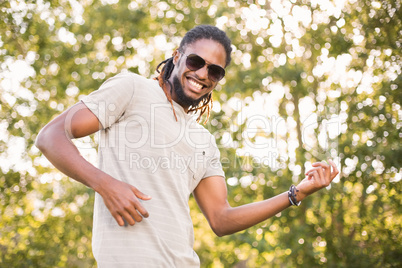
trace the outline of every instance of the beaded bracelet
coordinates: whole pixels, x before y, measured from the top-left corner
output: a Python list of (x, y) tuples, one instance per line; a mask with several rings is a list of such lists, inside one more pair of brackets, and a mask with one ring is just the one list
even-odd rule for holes
[(300, 192), (299, 191), (296, 187), (297, 186), (291, 185), (288, 192), (288, 197), (291, 204), (295, 206), (299, 206), (301, 203), (301, 201), (297, 202), (296, 196), (296, 192)]

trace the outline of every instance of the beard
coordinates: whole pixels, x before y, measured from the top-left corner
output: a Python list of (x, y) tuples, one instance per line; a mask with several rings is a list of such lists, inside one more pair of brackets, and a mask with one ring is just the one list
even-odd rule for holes
[(186, 95), (183, 89), (183, 87), (180, 81), (176, 75), (173, 79), (173, 90), (174, 90), (177, 97), (178, 103), (183, 106), (190, 107), (197, 107), (202, 100), (207, 96), (207, 94), (203, 96), (198, 99), (195, 99), (195, 100)]

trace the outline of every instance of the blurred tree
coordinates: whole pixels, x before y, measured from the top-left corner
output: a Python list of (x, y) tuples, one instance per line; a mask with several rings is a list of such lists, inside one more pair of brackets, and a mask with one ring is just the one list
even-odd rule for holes
[[(227, 178), (230, 203), (234, 206), (268, 198), (287, 190), (290, 184), (300, 181), (310, 162), (333, 157), (341, 166), (341, 183), (332, 183), (330, 191), (323, 190), (305, 200), (301, 207), (289, 209), (263, 223), (242, 232), (221, 238), (215, 237), (194, 201), (190, 200), (196, 236), (195, 246), (204, 267), (313, 267), (323, 264), (330, 267), (399, 267), (402, 263), (401, 156), (401, 47), (402, 39), (401, 4), (397, 1), (269, 1), (152, 1), (104, 0), (98, 1), (13, 0), (0, 2), (0, 263), (6, 267), (85, 267), (96, 266), (90, 250), (93, 192), (56, 171), (38, 151), (33, 144), (39, 130), (56, 115), (99, 86), (104, 80), (123, 70), (129, 70), (151, 78), (158, 63), (171, 55), (186, 31), (198, 24), (214, 24), (226, 31), (233, 42), (233, 62), (216, 91), (214, 113), (206, 127), (217, 137)], [(95, 162), (96, 136), (75, 141), (77, 145), (90, 161)]]

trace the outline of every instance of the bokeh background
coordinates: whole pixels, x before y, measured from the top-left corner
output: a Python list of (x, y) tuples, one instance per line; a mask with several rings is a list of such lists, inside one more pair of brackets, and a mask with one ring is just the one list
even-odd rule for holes
[[(60, 173), (43, 157), (34, 144), (38, 132), (50, 120), (84, 96), (95, 90), (108, 78), (122, 71), (132, 71), (147, 77), (154, 77), (157, 64), (172, 54), (186, 31), (199, 24), (213, 24), (226, 31), (233, 43), (233, 60), (214, 94), (214, 108), (210, 121), (205, 125), (217, 138), (227, 179), (230, 204), (234, 206), (265, 199), (286, 191), (290, 184), (299, 182), (312, 162), (332, 158), (338, 163), (341, 172), (332, 185), (305, 200), (300, 207), (289, 209), (262, 223), (245, 231), (220, 238), (215, 236), (192, 198), (190, 204), (195, 230), (195, 249), (205, 267), (402, 267), (401, 205), (402, 151), (401, 147), (402, 43), (401, 1), (315, 0), (230, 1), (214, 0), (195, 1), (111, 0), (70, 0), (0, 1), (0, 267), (95, 267), (91, 246), (92, 211), (94, 192)], [(75, 141), (86, 159), (96, 164), (96, 135)]]

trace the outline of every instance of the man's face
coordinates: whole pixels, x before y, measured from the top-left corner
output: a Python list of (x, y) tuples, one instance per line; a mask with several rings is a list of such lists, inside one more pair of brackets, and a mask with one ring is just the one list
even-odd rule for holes
[[(215, 88), (218, 82), (211, 81), (208, 75), (208, 64), (214, 64), (225, 68), (226, 54), (223, 46), (219, 43), (215, 41), (207, 39), (201, 39), (191, 44), (187, 45), (185, 51), (181, 53), (177, 53), (174, 59), (175, 66), (170, 79), (174, 87), (172, 97), (177, 103), (181, 104), (184, 108), (188, 108), (190, 105), (195, 106), (205, 96)], [(186, 65), (186, 56), (191, 54), (196, 54), (205, 60), (207, 64), (201, 68), (195, 71), (188, 69)]]

